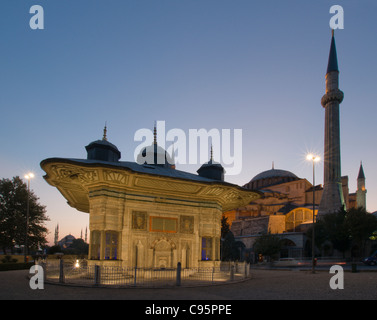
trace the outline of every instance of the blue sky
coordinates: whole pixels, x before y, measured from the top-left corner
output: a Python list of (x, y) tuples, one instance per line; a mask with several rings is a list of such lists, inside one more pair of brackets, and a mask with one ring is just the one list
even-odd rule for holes
[[(44, 181), (39, 161), (51, 157), (86, 158), (85, 145), (101, 137), (105, 120), (108, 127), (108, 139), (122, 151), (122, 160), (132, 161), (134, 151), (139, 143), (134, 141), (134, 133), (141, 128), (152, 128), (156, 120), (165, 120), (166, 130), (180, 128), (186, 132), (190, 129), (243, 129), (242, 174), (226, 177), (227, 181), (242, 185), (262, 171), (270, 169), (273, 160), (276, 168), (290, 171), (312, 182), (312, 167), (305, 159), (307, 151), (314, 151), (323, 157), (324, 113), (320, 101), (325, 89), (325, 75), (331, 37), (329, 8), (336, 3), (344, 8), (344, 29), (335, 31), (340, 73), (340, 87), (345, 96), (340, 108), (341, 132), (342, 175), (348, 175), (350, 192), (355, 192), (359, 164), (363, 161), (367, 191), (367, 209), (372, 212), (377, 210), (376, 129), (377, 24), (375, 19), (377, 4), (372, 0), (325, 1), (177, 0), (33, 0), (3, 0), (1, 6), (3, 14), (0, 21), (1, 35), (1, 75), (0, 178), (7, 178), (33, 171), (36, 175), (31, 186), (47, 209), (51, 240), (56, 223), (60, 225), (60, 238), (69, 233), (77, 237), (88, 224), (88, 215), (69, 207), (59, 192)], [(44, 8), (45, 30), (32, 30), (29, 26), (31, 5), (40, 5)], [(323, 182), (323, 162), (316, 166), (316, 183)], [(177, 166), (182, 170), (195, 172), (199, 166)]]

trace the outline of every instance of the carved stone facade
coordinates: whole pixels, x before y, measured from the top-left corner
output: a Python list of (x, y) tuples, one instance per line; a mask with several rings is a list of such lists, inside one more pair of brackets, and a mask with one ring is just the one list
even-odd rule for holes
[[(208, 260), (215, 261), (220, 260), (219, 251), (221, 228), (220, 222), (222, 213), (218, 205), (204, 202), (161, 197), (148, 194), (130, 194), (124, 192), (102, 189), (90, 192), (90, 222), (89, 226), (92, 235), (100, 232), (102, 242), (100, 247), (90, 246), (89, 257), (93, 260), (102, 261), (129, 266), (136, 266), (146, 268), (171, 268), (176, 267), (177, 263), (181, 261), (182, 267), (199, 266), (202, 262), (202, 238), (206, 237), (212, 239), (211, 252), (208, 252)], [(117, 234), (117, 252), (112, 252), (110, 248), (112, 239), (110, 234)]]

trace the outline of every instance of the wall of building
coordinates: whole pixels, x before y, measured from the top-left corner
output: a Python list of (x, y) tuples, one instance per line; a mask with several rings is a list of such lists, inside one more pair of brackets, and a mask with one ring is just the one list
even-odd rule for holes
[[(128, 194), (114, 190), (93, 190), (90, 194), (90, 223), (91, 239), (89, 257), (94, 260), (99, 260), (122, 266), (148, 268), (175, 268), (180, 261), (183, 267), (196, 267), (202, 265), (213, 265), (213, 261), (220, 260), (221, 217), (222, 212), (216, 203), (208, 203), (189, 200), (156, 197), (145, 194)], [(203, 257), (203, 248), (206, 253)]]

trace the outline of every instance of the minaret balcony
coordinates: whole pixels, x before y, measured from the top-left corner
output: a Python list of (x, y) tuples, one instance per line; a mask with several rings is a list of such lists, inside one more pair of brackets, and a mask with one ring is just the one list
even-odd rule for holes
[(325, 108), (327, 104), (331, 102), (335, 102), (340, 103), (342, 102), (344, 97), (344, 93), (340, 90), (338, 89), (336, 90), (327, 92), (322, 98), (321, 101), (321, 105)]

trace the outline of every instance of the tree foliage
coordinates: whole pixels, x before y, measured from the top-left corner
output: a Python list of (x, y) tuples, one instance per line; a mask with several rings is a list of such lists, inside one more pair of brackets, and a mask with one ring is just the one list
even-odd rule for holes
[(371, 214), (367, 212), (364, 208), (353, 208), (348, 211), (346, 217), (346, 224), (349, 234), (351, 241), (358, 246), (361, 250), (363, 252), (365, 248), (367, 242), (373, 234), (373, 233), (377, 228), (377, 218)]
[[(0, 245), (5, 253), (7, 247), (13, 252), (15, 245), (21, 245), (25, 244), (26, 229), (27, 209), (28, 190), (27, 186), (20, 177), (16, 176), (11, 179), (0, 179)], [(28, 246), (36, 248), (39, 245), (45, 245), (47, 242), (46, 238), (48, 230), (43, 224), (49, 220), (46, 214), (46, 210), (44, 206), (39, 204), (37, 196), (30, 189), (29, 198)]]
[(221, 232), (222, 241), (221, 242), (221, 261), (231, 261), (242, 260), (242, 253), (245, 247), (244, 243), (240, 241), (236, 241), (234, 236), (230, 229), (230, 226), (226, 218), (223, 214), (221, 222), (222, 227)]
[(281, 248), (281, 243), (280, 239), (277, 235), (269, 233), (260, 236), (255, 242), (254, 245), (254, 249), (256, 253), (261, 254), (264, 256), (268, 256), (272, 260), (276, 259), (278, 256), (280, 252)]
[[(332, 214), (326, 214), (316, 223), (315, 228), (315, 232), (316, 246), (321, 247), (326, 241), (330, 241), (332, 244), (334, 249), (338, 250), (344, 254), (349, 249), (351, 245), (351, 241), (346, 222), (346, 217), (347, 213), (343, 208), (337, 212)], [(311, 229), (309, 233), (311, 238)]]
[[(315, 226), (315, 244), (319, 249), (327, 241), (331, 242), (334, 248), (344, 254), (348, 250), (354, 245), (358, 246), (363, 254), (366, 243), (377, 229), (377, 218), (369, 213), (363, 208), (352, 208), (347, 211), (342, 209), (335, 213), (323, 215)], [(310, 229), (307, 234), (308, 238), (311, 239), (311, 235), (312, 229)]]

